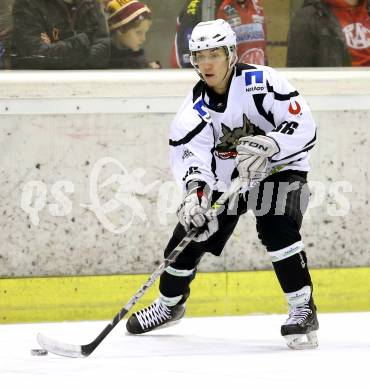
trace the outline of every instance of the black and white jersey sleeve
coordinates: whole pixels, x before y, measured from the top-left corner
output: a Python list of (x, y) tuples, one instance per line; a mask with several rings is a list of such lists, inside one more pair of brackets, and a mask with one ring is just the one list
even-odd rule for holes
[(314, 146), (316, 138), (316, 126), (308, 106), (304, 99), (290, 83), (270, 67), (255, 65), (237, 64), (225, 94), (221, 96), (214, 93), (200, 80), (188, 96), (173, 121), (170, 134), (171, 164), (176, 181), (183, 187), (191, 180), (203, 180), (213, 189), (223, 191), (230, 185), (232, 178), (237, 175), (235, 160), (237, 154), (236, 147), (241, 137), (263, 135), (273, 138), (280, 149), (269, 161), (268, 171), (287, 170), (310, 171), (308, 151)]
[(280, 165), (289, 166), (289, 169), (294, 169), (309, 170), (307, 151), (311, 149), (314, 145), (316, 140), (316, 126), (306, 101), (292, 85), (272, 68), (264, 67), (264, 73), (267, 93), (263, 101), (263, 110), (267, 113), (273, 113), (274, 128), (266, 134), (275, 140), (278, 145), (280, 150), (271, 160), (272, 166)]
[(211, 126), (197, 114), (193, 107), (193, 93), (190, 93), (187, 97), (171, 124), (170, 137), (169, 143), (170, 147), (170, 162), (172, 171), (177, 183), (181, 188), (185, 189), (187, 183), (191, 181), (204, 181), (213, 189), (216, 181), (215, 168), (215, 163), (213, 154), (215, 143), (213, 131)]

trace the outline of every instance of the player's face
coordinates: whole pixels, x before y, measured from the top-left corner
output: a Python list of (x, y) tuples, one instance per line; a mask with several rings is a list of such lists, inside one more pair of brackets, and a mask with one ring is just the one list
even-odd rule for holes
[(144, 19), (139, 25), (128, 30), (124, 32), (119, 34), (119, 42), (120, 46), (125, 46), (136, 52), (139, 51), (142, 46), (146, 40), (146, 34), (151, 26), (151, 20)]
[(225, 52), (224, 48), (214, 48), (216, 49), (211, 49), (199, 51), (195, 53), (195, 57), (200, 71), (204, 79), (208, 86), (215, 90), (216, 92), (221, 94), (225, 92), (227, 87), (229, 77), (226, 77), (228, 73), (229, 69), (228, 65), (229, 61)]

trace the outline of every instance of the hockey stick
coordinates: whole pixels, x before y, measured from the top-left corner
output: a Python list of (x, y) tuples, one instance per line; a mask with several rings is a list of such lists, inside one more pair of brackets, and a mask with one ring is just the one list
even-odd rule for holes
[[(198, 229), (193, 227), (172, 251), (169, 255), (160, 265), (129, 301), (115, 316), (112, 320), (103, 330), (91, 343), (83, 345), (76, 345), (60, 342), (38, 333), (37, 340), (41, 347), (47, 351), (55, 354), (67, 357), (87, 357), (93, 352), (120, 321), (155, 282), (157, 278), (161, 275), (170, 264), (174, 263), (178, 256), (188, 245), (197, 233)], [(235, 178), (232, 182), (228, 190), (220, 196), (220, 198), (211, 206), (215, 209), (220, 208), (229, 198), (238, 193), (241, 187), (241, 182), (239, 178)]]

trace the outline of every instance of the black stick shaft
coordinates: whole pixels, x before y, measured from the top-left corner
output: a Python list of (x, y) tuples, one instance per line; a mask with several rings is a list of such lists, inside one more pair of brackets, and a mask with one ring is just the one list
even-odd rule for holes
[(173, 250), (165, 260), (151, 276), (147, 280), (138, 290), (135, 294), (130, 300), (115, 316), (112, 320), (103, 330), (96, 338), (94, 341), (89, 344), (81, 346), (82, 352), (84, 356), (90, 355), (113, 329), (138, 301), (155, 282), (160, 275), (164, 272), (166, 268), (176, 260), (178, 256), (188, 245), (196, 234), (198, 229), (194, 228), (193, 227), (181, 241)]
[[(155, 282), (157, 279), (165, 270), (169, 265), (175, 262), (178, 256), (189, 244), (197, 233), (197, 228), (192, 228), (175, 248), (171, 252), (169, 255), (153, 273), (148, 279), (138, 290), (125, 306), (118, 312), (112, 320), (95, 339), (95, 340), (88, 344), (81, 346), (81, 351), (84, 356), (89, 356), (100, 344), (105, 338), (137, 302)], [(237, 178), (232, 182), (228, 191), (222, 194), (212, 207), (217, 208), (221, 206), (232, 196), (239, 192), (241, 185), (241, 181)]]

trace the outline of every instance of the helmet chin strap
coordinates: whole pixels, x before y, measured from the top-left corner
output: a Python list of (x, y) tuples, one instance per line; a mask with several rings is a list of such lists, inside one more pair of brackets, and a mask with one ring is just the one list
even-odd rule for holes
[(222, 83), (227, 77), (227, 82), (232, 73), (234, 68), (234, 66), (233, 66), (229, 68), (224, 77), (222, 80)]

